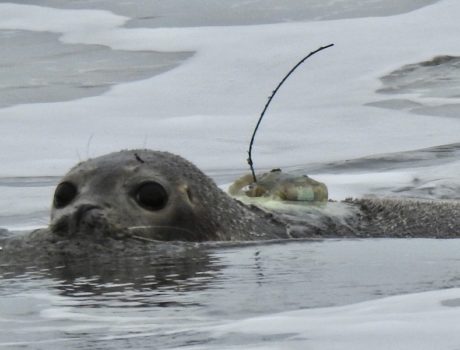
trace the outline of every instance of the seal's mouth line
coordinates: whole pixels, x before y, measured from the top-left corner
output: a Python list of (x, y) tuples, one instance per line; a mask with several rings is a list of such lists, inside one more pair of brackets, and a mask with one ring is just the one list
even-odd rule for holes
[[(148, 225), (146, 226), (132, 226), (125, 228), (129, 231), (133, 231), (140, 230), (137, 232), (142, 232), (142, 230), (156, 230), (153, 232), (148, 232), (149, 237), (145, 238), (144, 236), (135, 235), (130, 232), (127, 237), (142, 237), (139, 239), (154, 242), (162, 241), (179, 240), (185, 240), (189, 241), (194, 239), (199, 240), (199, 235), (195, 232), (191, 230), (181, 227), (166, 225)], [(188, 236), (184, 237), (184, 233)]]
[(146, 242), (153, 243), (157, 243), (160, 241), (156, 240), (150, 239), (140, 236), (135, 235), (132, 235), (128, 237), (130, 238), (141, 241)]
[(147, 226), (133, 226), (126, 228), (130, 231), (135, 230), (155, 229), (166, 229), (185, 232), (194, 236), (195, 234), (194, 232), (188, 229), (180, 227), (164, 225), (151, 225)]
[(159, 227), (157, 226), (132, 226), (127, 228), (129, 230), (145, 229), (148, 229), (156, 227)]

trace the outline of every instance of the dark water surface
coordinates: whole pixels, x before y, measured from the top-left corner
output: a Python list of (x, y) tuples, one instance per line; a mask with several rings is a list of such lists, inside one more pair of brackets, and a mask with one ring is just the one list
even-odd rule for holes
[(8, 349), (57, 349), (68, 348), (91, 349), (163, 349), (193, 344), (204, 344), (210, 342), (209, 335), (196, 330), (201, 326), (290, 310), (341, 305), (392, 295), (454, 287), (460, 287), (460, 240), (386, 239), (338, 240), (291, 242), (228, 247), (195, 247), (190, 251), (148, 261), (137, 257), (117, 258), (112, 262), (96, 266), (90, 261), (79, 261), (68, 265), (40, 267), (29, 266), (21, 270), (14, 266), (2, 266), (0, 289), (0, 347)]
[(148, 78), (173, 68), (192, 55), (192, 53), (162, 53), (151, 51), (136, 51), (116, 50), (100, 45), (66, 44), (59, 40), (60, 34), (53, 33), (18, 30), (0, 30), (0, 46), (9, 48), (0, 56), (0, 67), (7, 67), (0, 72), (0, 108), (18, 104), (26, 104), (65, 101), (98, 95), (108, 91), (114, 85)]

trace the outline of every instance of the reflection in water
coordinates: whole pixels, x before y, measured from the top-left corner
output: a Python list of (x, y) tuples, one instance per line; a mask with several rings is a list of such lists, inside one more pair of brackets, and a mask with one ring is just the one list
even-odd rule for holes
[(62, 256), (32, 261), (22, 260), (21, 264), (2, 261), (0, 285), (0, 326), (4, 331), (0, 336), (0, 345), (10, 349), (36, 349), (38, 344), (47, 349), (80, 348), (151, 349), (153, 343), (158, 348), (178, 347), (190, 344), (216, 344), (216, 349), (227, 340), (213, 338), (202, 330), (208, 326), (237, 319), (296, 309), (342, 305), (392, 295), (460, 286), (460, 260), (458, 256), (460, 240), (396, 239), (372, 239), (368, 240), (343, 240), (267, 242), (255, 244), (191, 244), (167, 243), (135, 251), (135, 245), (129, 247), (134, 254), (112, 247), (111, 254), (74, 259)]
[(160, 242), (156, 244), (133, 241), (117, 241), (109, 239), (103, 243), (70, 241), (59, 252), (52, 248), (38, 245), (34, 247), (20, 237), (13, 246), (10, 239), (1, 253), (0, 273), (5, 280), (14, 279), (18, 281), (24, 278), (30, 281), (39, 278), (57, 281), (53, 286), (63, 296), (91, 298), (101, 296), (123, 300), (141, 298), (137, 301), (138, 307), (147, 304), (152, 305), (167, 306), (168, 303), (156, 298), (168, 291), (185, 292), (203, 289), (208, 282), (215, 277), (221, 267), (211, 260), (207, 247), (185, 243), (168, 243)]

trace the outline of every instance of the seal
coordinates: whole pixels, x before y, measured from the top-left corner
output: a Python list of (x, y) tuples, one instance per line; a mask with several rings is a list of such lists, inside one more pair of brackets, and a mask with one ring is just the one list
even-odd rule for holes
[[(214, 182), (189, 161), (170, 153), (146, 150), (133, 150), (113, 153), (82, 162), (69, 171), (57, 185), (53, 199), (50, 226), (30, 233), (18, 234), (0, 230), (0, 272), (7, 276), (20, 276), (30, 273), (30, 266), (38, 267), (58, 280), (71, 280), (75, 278), (100, 276), (102, 281), (115, 281), (145, 288), (145, 281), (141, 276), (165, 274), (165, 265), (171, 264), (176, 268), (184, 263), (184, 272), (177, 272), (182, 276), (193, 273), (201, 261), (206, 272), (216, 264), (207, 264), (213, 259), (208, 254), (208, 247), (238, 245), (243, 241), (256, 241), (299, 238), (306, 239), (348, 237), (414, 237), (447, 238), (460, 237), (460, 201), (427, 201), (392, 199), (351, 199), (341, 202), (323, 201), (313, 204), (298, 200), (315, 196), (304, 196), (303, 188), (311, 188), (314, 193), (325, 194), (321, 185), (304, 178), (290, 177), (273, 171), (260, 186), (265, 191), (263, 197), (247, 197), (251, 200), (265, 201), (274, 205), (261, 208), (232, 198), (217, 187)], [(281, 201), (286, 197), (296, 201)]]
[[(392, 199), (349, 199), (341, 202), (323, 201), (318, 205), (286, 204), (262, 209), (252, 203), (244, 203), (231, 197), (217, 187), (215, 183), (193, 164), (181, 157), (167, 152), (147, 150), (126, 150), (102, 156), (79, 163), (66, 174), (56, 188), (53, 200), (50, 227), (33, 232), (22, 241), (29, 247), (46, 246), (37, 251), (67, 252), (71, 253), (94, 246), (96, 251), (112, 247), (116, 250), (130, 246), (134, 240), (145, 242), (172, 241), (198, 242), (205, 241), (248, 241), (295, 238), (354, 237), (426, 237), (445, 238), (460, 237), (460, 203), (456, 201), (427, 201)], [(270, 177), (266, 187), (283, 179), (291, 180), (275, 172)], [(309, 186), (318, 184), (309, 180), (300, 184)], [(290, 188), (282, 181), (283, 188)]]
[[(327, 195), (321, 184), (308, 178), (300, 178), (300, 185), (312, 187), (323, 200), (321, 205), (292, 205), (261, 209), (253, 203), (245, 204), (229, 196), (196, 166), (182, 157), (166, 152), (147, 150), (124, 150), (88, 160), (77, 165), (67, 173), (57, 186), (52, 204), (50, 232), (61, 237), (123, 238), (130, 237), (166, 241), (244, 241), (293, 238), (333, 237), (457, 237), (460, 233), (460, 204), (455, 201), (430, 201), (368, 198), (346, 200), (342, 202), (323, 202)], [(292, 178), (279, 172), (270, 172), (261, 183), (270, 190), (274, 183), (278, 193), (288, 193), (286, 181), (292, 182)]]
[(56, 188), (52, 205), (50, 230), (55, 234), (62, 237), (70, 237), (84, 235), (103, 238), (109, 236), (117, 238), (132, 237), (166, 241), (176, 240), (189, 241), (243, 240), (257, 240), (279, 238), (288, 238), (285, 225), (272, 219), (271, 215), (255, 209), (251, 210), (243, 204), (231, 198), (215, 185), (215, 183), (193, 164), (185, 159), (171, 153), (147, 150), (124, 150), (88, 160), (77, 165), (66, 174)]

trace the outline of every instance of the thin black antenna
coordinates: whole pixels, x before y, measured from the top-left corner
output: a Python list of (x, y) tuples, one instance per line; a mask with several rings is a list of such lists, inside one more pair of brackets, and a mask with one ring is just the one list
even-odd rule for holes
[(329, 44), (329, 45), (321, 47), (316, 50), (311, 52), (294, 66), (281, 81), (272, 93), (267, 102), (260, 116), (253, 133), (251, 139), (248, 152), (248, 157), (247, 161), (251, 169), (252, 174), (254, 182), (258, 182), (257, 181), (253, 165), (252, 156), (252, 149), (257, 131), (267, 109), (276, 93), (291, 74), (303, 63), (310, 57), (320, 51), (333, 46), (335, 44)]

